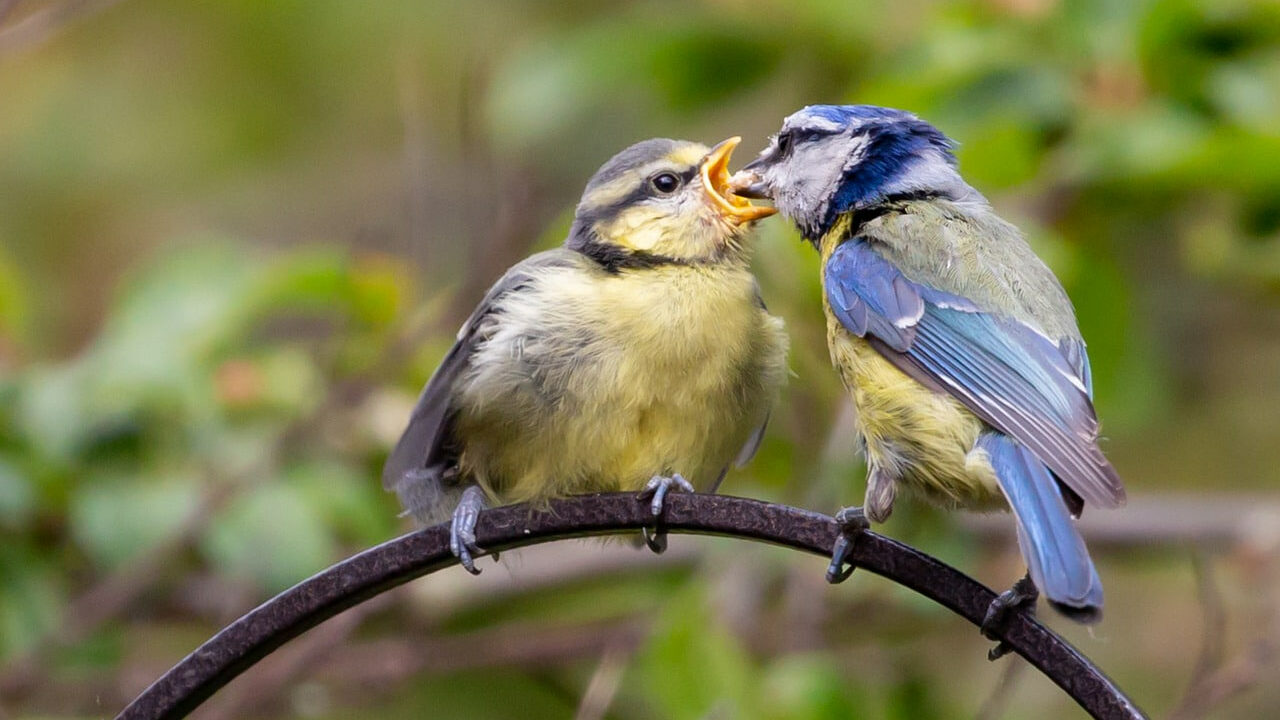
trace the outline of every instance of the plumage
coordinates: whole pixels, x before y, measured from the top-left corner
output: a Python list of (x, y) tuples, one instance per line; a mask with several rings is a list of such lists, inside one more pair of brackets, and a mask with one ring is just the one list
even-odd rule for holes
[(826, 262), (826, 290), (832, 313), (850, 333), (885, 344), (880, 354), (901, 371), (935, 387), (940, 386), (988, 424), (1013, 437), (1032, 450), (1064, 483), (1091, 504), (1115, 508), (1124, 497), (1119, 478), (1098, 447), (1098, 424), (1084, 379), (1058, 344), (1033, 327), (996, 311), (984, 312), (971, 301), (911, 281), (875, 251), (873, 243), (860, 238), (838, 244)]
[(889, 516), (898, 483), (937, 503), (970, 508), (1011, 507), (1017, 519), (1019, 542), (1034, 581), (1060, 609), (1085, 622), (1101, 616), (1102, 586), (1071, 519), (1086, 505), (1115, 508), (1125, 500), (1120, 478), (1101, 451), (1087, 354), (1066, 291), (1013, 226), (998, 217), (984, 198), (958, 175), (951, 141), (934, 127), (904, 111), (868, 106), (812, 106), (789, 117), (769, 147), (732, 182), (746, 196), (771, 198), (821, 253), (830, 352), (857, 409), (859, 434), (868, 456), (867, 516), (878, 521)]
[(575, 493), (642, 490), (655, 476), (688, 478), (699, 489), (714, 490), (731, 463), (748, 461), (761, 440), (772, 400), (785, 379), (787, 339), (780, 320), (766, 311), (751, 271), (744, 237), (754, 220), (771, 212), (721, 195), (732, 141), (713, 150), (694, 143), (655, 139), (631, 147), (608, 161), (587, 186), (566, 246), (532, 256), (509, 270), (491, 289), (459, 331), (456, 342), (424, 389), (406, 430), (384, 467), (383, 484), (398, 494), (407, 512), (424, 522), (435, 522), (454, 512), (455, 545), (469, 570), (475, 505), (456, 512), (453, 505), (475, 501), (463, 488), (478, 486), (490, 502), (544, 504), (550, 499)]
[(1050, 599), (1060, 611), (1084, 621), (1091, 621), (1103, 605), (1102, 586), (1083, 541), (1072, 525), (1071, 515), (1052, 475), (1034, 453), (1001, 433), (989, 432), (979, 437), (978, 448), (985, 452), (1004, 493), (1008, 496), (1016, 521), (1018, 542), (1033, 581), (1039, 588), (1056, 588)]

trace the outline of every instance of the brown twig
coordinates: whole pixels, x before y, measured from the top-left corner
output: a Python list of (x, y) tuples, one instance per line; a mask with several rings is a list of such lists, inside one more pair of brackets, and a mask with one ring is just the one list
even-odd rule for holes
[(369, 615), (385, 606), (392, 596), (382, 596), (374, 601), (351, 609), (302, 638), (296, 643), (276, 653), (255, 672), (245, 677), (222, 698), (202, 709), (198, 716), (202, 720), (229, 720), (246, 716), (250, 708), (258, 708), (280, 696), (280, 690), (333, 654), (334, 650), (347, 641)]
[[(1186, 546), (1202, 550), (1224, 551), (1238, 548), (1249, 541), (1249, 535), (1254, 527), (1273, 527), (1280, 523), (1280, 504), (1274, 495), (1209, 497), (1196, 493), (1162, 493), (1131, 496), (1123, 512), (1085, 511), (1079, 524), (1082, 533), (1091, 546), (1135, 547)], [(998, 514), (963, 514), (958, 516), (960, 524), (968, 530), (992, 537), (1013, 537), (1014, 525), (1007, 515)]]
[(1168, 720), (1192, 720), (1203, 717), (1220, 704), (1258, 684), (1270, 670), (1280, 652), (1280, 599), (1270, 573), (1264, 578), (1271, 590), (1263, 606), (1264, 617), (1255, 625), (1258, 629), (1244, 651), (1230, 661), (1224, 661), (1222, 638), (1225, 634), (1226, 619), (1222, 599), (1206, 563), (1197, 563), (1197, 577), (1205, 619), (1204, 641), (1187, 690), (1178, 706), (1171, 713)]
[[(1193, 571), (1196, 579), (1197, 593), (1204, 617), (1201, 643), (1201, 647), (1192, 676), (1190, 687), (1194, 688), (1200, 682), (1223, 664), (1225, 653), (1224, 639), (1227, 631), (1226, 612), (1221, 592), (1217, 583), (1212, 559), (1208, 557), (1201, 551), (1192, 555)], [(1187, 704), (1191, 699), (1185, 696), (1181, 704)]]
[(0, 23), (3, 23), (9, 15), (17, 6), (21, 0), (0, 0)]
[[(123, 0), (67, 0), (32, 13), (12, 26), (0, 32), (0, 55), (16, 52), (43, 43), (75, 22), (117, 4)], [(0, 19), (17, 5), (17, 1), (9, 1), (6, 6), (0, 6)]]
[(634, 649), (648, 633), (650, 624), (647, 620), (632, 618), (623, 620), (591, 623), (575, 626), (549, 626), (539, 623), (517, 623), (459, 635), (378, 640), (346, 645), (341, 653), (333, 653), (317, 668), (316, 677), (325, 683), (355, 687), (374, 685), (389, 686), (419, 674), (438, 675), (479, 668), (500, 667), (544, 667), (604, 652), (610, 648)]
[(995, 720), (1001, 717), (1007, 709), (1017, 685), (1017, 682), (1027, 665), (1018, 658), (1009, 658), (1005, 664), (996, 685), (975, 714), (975, 720)]
[(627, 664), (633, 652), (635, 644), (631, 638), (625, 638), (606, 647), (597, 667), (589, 681), (575, 716), (575, 720), (601, 720), (612, 703), (618, 691)]
[(191, 546), (204, 532), (213, 516), (233, 498), (242, 485), (234, 482), (210, 483), (195, 506), (169, 537), (145, 551), (141, 556), (121, 569), (106, 576), (70, 602), (65, 611), (63, 625), (36, 648), (0, 667), (0, 697), (20, 696), (39, 680), (52, 652), (81, 643), (109, 621), (121, 615), (165, 576), (164, 568), (174, 558)]

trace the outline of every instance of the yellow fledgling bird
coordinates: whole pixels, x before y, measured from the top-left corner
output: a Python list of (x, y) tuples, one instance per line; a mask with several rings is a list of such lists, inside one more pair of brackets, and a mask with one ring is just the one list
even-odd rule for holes
[(491, 502), (544, 504), (552, 498), (587, 492), (646, 491), (657, 516), (669, 489), (714, 491), (731, 463), (748, 461), (760, 442), (772, 402), (785, 379), (787, 343), (782, 321), (767, 312), (750, 269), (747, 235), (754, 222), (774, 212), (726, 193), (727, 164), (738, 137), (711, 148), (692, 142), (656, 139), (635, 144), (610, 159), (587, 184), (565, 245), (533, 256), (511, 268), (490, 290), (458, 333), (457, 340), (423, 391), (408, 426), (383, 469), (383, 486), (396, 492), (407, 512), (423, 523), (441, 521), (452, 510), (451, 548), (468, 570), (477, 574), (474, 528), (479, 511)]

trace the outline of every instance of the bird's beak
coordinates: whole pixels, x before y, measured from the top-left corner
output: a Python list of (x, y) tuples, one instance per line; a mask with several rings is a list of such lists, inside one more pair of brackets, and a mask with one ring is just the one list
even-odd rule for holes
[(742, 198), (763, 199), (772, 199), (772, 194), (763, 179), (756, 170), (756, 166), (761, 162), (757, 159), (733, 175), (728, 182), (728, 189), (732, 194)]
[(706, 194), (723, 216), (736, 224), (743, 224), (764, 218), (777, 213), (776, 208), (753, 205), (730, 188), (729, 181), (728, 163), (734, 149), (741, 141), (741, 137), (731, 137), (716, 145), (701, 162), (700, 174)]

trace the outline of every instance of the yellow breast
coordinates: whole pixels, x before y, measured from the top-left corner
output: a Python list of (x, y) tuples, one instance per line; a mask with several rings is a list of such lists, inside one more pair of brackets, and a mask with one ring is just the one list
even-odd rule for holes
[(857, 414), (858, 431), (864, 440), (868, 463), (898, 478), (910, 489), (939, 504), (985, 507), (998, 505), (1004, 501), (990, 466), (983, 456), (971, 453), (984, 424), (953, 397), (930, 389), (899, 370), (867, 342), (847, 331), (831, 311), (825, 301), (830, 357), (851, 397)]
[[(487, 398), (488, 412), (475, 417), (468, 442), (486, 454), (474, 453), (470, 468), (504, 502), (535, 501), (572, 493), (639, 489), (654, 474), (681, 473), (700, 488), (710, 487), (763, 418), (785, 376), (786, 337), (780, 320), (765, 313), (756, 300), (753, 279), (745, 268), (673, 266), (640, 270), (611, 276), (568, 270), (536, 291), (527, 321), (560, 344), (534, 365), (550, 357), (560, 374), (550, 382), (556, 395), (516, 407), (515, 395)], [(492, 437), (495, 418), (516, 414), (522, 418), (499, 437)]]

